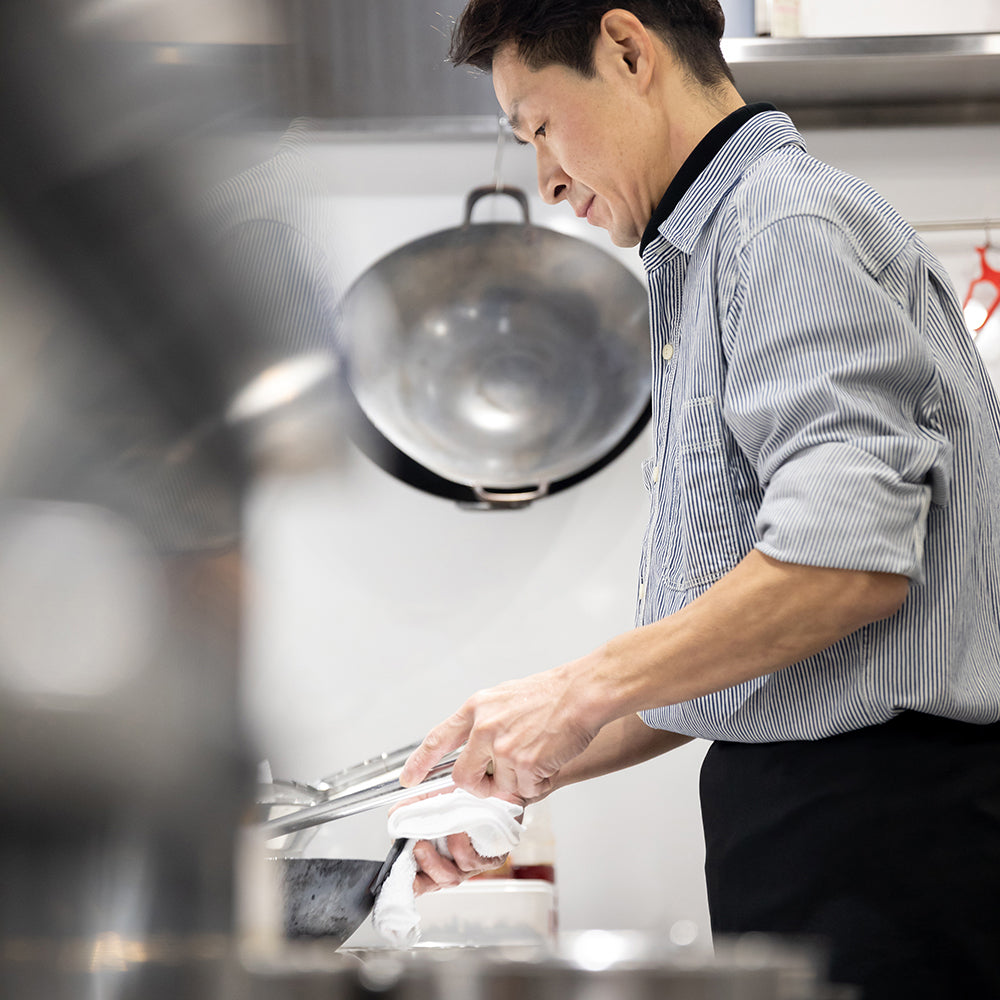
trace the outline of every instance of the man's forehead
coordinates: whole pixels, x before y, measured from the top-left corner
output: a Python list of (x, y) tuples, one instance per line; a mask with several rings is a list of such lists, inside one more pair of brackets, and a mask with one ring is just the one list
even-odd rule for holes
[(494, 89), (499, 103), (512, 127), (516, 130), (519, 120), (519, 111), (523, 98), (524, 75), (527, 71), (525, 64), (520, 60), (514, 42), (508, 42), (498, 50), (493, 60), (492, 71)]

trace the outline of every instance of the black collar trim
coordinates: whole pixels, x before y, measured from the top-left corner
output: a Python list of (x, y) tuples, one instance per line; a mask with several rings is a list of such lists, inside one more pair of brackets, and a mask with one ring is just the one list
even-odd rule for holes
[(640, 256), (659, 233), (659, 228), (668, 218), (689, 188), (730, 138), (748, 121), (758, 113), (777, 110), (772, 104), (762, 102), (743, 106), (729, 115), (710, 130), (694, 149), (678, 171), (655, 210), (643, 233), (639, 250)]

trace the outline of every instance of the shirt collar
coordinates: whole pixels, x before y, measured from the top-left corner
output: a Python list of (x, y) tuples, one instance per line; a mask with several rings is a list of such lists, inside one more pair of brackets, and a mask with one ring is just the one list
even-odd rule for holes
[(680, 249), (690, 252), (695, 240), (720, 199), (749, 163), (766, 151), (791, 142), (804, 147), (804, 142), (789, 118), (766, 102), (741, 107), (717, 124), (694, 149), (675, 176), (653, 214), (644, 232), (640, 245), (640, 256), (660, 235)]

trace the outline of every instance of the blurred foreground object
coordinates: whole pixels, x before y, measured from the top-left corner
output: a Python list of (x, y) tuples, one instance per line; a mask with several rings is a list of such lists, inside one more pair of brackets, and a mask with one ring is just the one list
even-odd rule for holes
[[(192, 188), (184, 144), (240, 89), (199, 87), (200, 104), (164, 79), (146, 47), (122, 39), (122, 16), (169, 11), (162, 3), (22, 3), (0, 4), (0, 135), (0, 644), (0, 997), (220, 997), (232, 993), (233, 851), (235, 831), (253, 796), (253, 770), (239, 715), (240, 507), (263, 421), (280, 414), (335, 370), (326, 327), (287, 342), (286, 316), (246, 302), (203, 217), (202, 192)], [(246, 387), (287, 359), (298, 377), (248, 410)], [(302, 353), (313, 358), (312, 374), (302, 375)]]

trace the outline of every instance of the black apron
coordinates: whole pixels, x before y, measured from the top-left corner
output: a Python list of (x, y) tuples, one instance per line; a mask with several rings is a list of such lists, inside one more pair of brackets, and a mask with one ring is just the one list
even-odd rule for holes
[(823, 740), (761, 744), (715, 743), (706, 755), (700, 779), (706, 844), (706, 872), (713, 931), (716, 935), (756, 932), (824, 938), (830, 950), (830, 981), (861, 986), (864, 1000), (989, 1000), (1000, 997), (1000, 724), (977, 726), (906, 712), (889, 723)]

